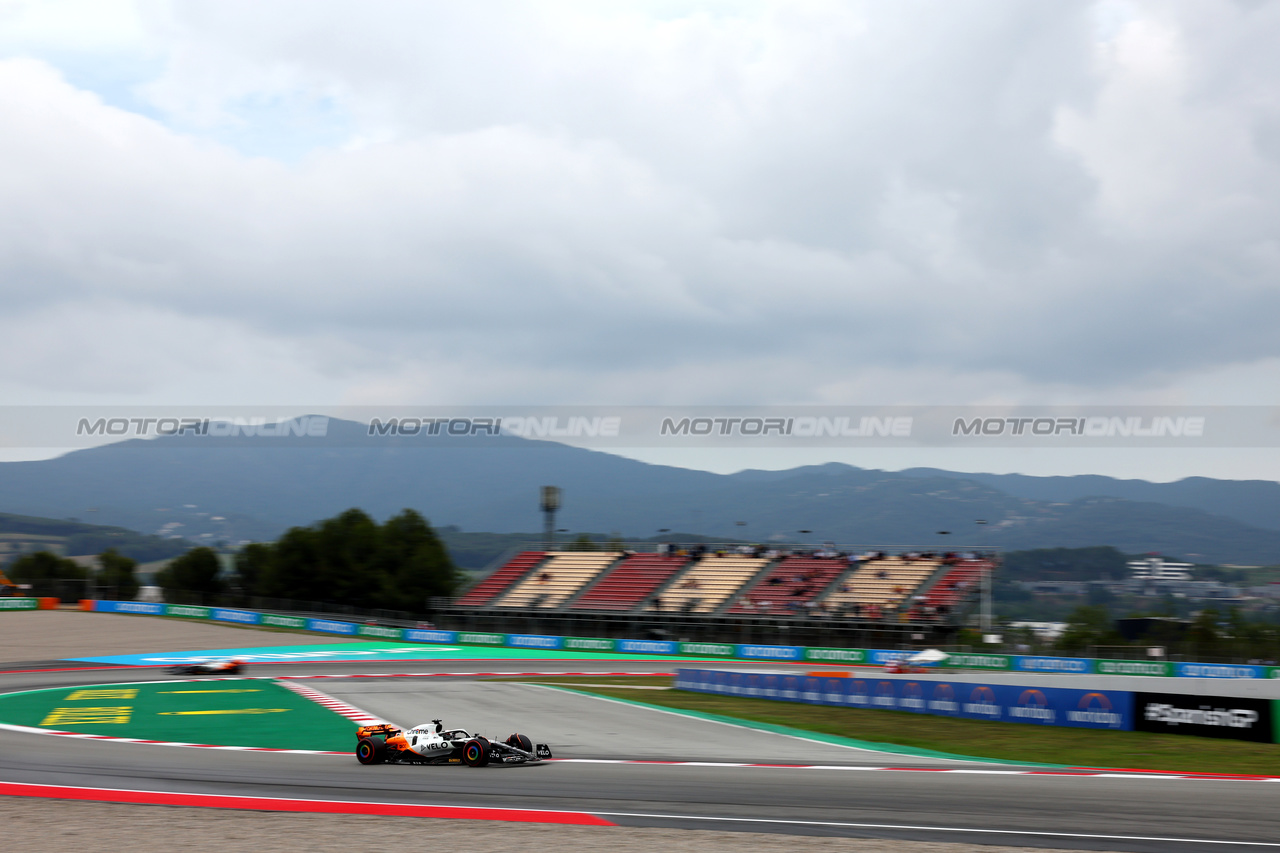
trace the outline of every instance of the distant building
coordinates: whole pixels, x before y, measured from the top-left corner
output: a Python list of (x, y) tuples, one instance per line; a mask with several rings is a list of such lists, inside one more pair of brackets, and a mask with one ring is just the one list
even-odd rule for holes
[(1191, 580), (1191, 570), (1194, 564), (1168, 561), (1159, 556), (1152, 556), (1147, 558), (1131, 561), (1126, 564), (1131, 571), (1133, 580), (1186, 581)]

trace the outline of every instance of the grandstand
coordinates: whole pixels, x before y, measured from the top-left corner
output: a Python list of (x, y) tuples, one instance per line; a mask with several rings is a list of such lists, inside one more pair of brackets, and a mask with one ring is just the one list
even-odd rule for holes
[(659, 592), (648, 605), (648, 610), (707, 614), (715, 611), (772, 561), (766, 558), (716, 553), (706, 555)]
[(738, 615), (785, 615), (789, 613), (806, 613), (831, 583), (849, 571), (849, 563), (843, 558), (789, 557), (781, 560), (755, 584), (740, 593), (726, 613)]
[(686, 556), (655, 554), (632, 554), (570, 604), (571, 610), (629, 611), (643, 601), (689, 562)]
[(545, 555), (547, 559), (513, 586), (495, 602), (493, 606), (551, 609), (558, 608), (621, 558), (621, 552), (573, 551), (569, 552), (549, 552)]
[(745, 554), (739, 542), (707, 552), (706, 543), (676, 551), (639, 542), (624, 551), (525, 551), (503, 563), (459, 600), (434, 604), (441, 622), (459, 630), (563, 635), (581, 637), (635, 637), (745, 643), (751, 642), (853, 646), (870, 643), (937, 644), (949, 643), (964, 622), (971, 599), (997, 564), (991, 555), (967, 554), (962, 558), (911, 551), (892, 556), (862, 548), (826, 546), (817, 551), (756, 548)]
[(826, 595), (821, 602), (822, 606), (833, 613), (859, 615), (877, 618), (896, 608), (937, 571), (941, 564), (938, 560), (900, 556), (889, 556), (865, 561), (834, 590)]
[(460, 606), (465, 607), (481, 606), (488, 603), (527, 573), (547, 556), (546, 552), (538, 551), (527, 551), (519, 554), (474, 586), (456, 603)]
[(924, 593), (923, 600), (915, 604), (911, 610), (911, 618), (915, 620), (934, 621), (945, 620), (969, 594), (978, 589), (984, 574), (994, 570), (994, 565), (988, 560), (961, 559), (952, 563), (945, 573)]

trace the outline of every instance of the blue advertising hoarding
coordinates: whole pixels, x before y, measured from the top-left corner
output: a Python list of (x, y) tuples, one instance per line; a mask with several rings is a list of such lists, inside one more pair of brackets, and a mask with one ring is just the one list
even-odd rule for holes
[(748, 644), (737, 644), (737, 657), (747, 659), (789, 661), (799, 661), (804, 659), (804, 647)]
[(155, 615), (165, 615), (165, 605), (157, 603), (129, 601), (118, 601), (100, 600), (94, 602), (94, 611), (98, 612)]
[(1017, 671), (1080, 674), (1093, 672), (1092, 659), (1082, 658), (1034, 656), (1020, 656), (1012, 656), (1012, 669)]
[(261, 623), (261, 614), (253, 611), (223, 608), (211, 608), (210, 618), (217, 621), (233, 622), (239, 624), (248, 624), (255, 625)]
[(1230, 679), (1249, 678), (1265, 678), (1267, 667), (1254, 665), (1213, 664), (1180, 662), (1174, 664), (1175, 675), (1179, 677), (1212, 678), (1226, 678)]
[(403, 641), (419, 643), (452, 644), (457, 642), (457, 632), (428, 629), (405, 629), (402, 636)]
[(355, 635), (357, 631), (357, 625), (350, 623), (333, 620), (317, 619), (306, 619), (306, 630), (326, 633), (346, 635)]
[(646, 654), (659, 654), (668, 655), (678, 653), (679, 647), (677, 642), (652, 640), (619, 640), (614, 643), (616, 651), (625, 653)]
[(828, 705), (866, 708), (1030, 724), (1124, 730), (1133, 729), (1133, 697), (1130, 691), (1027, 687), (1014, 685), (882, 678), (845, 678), (724, 671), (679, 669), (676, 685), (678, 689)]
[(525, 648), (551, 650), (560, 650), (563, 638), (558, 636), (544, 635), (524, 635), (512, 634), (507, 636), (505, 645), (514, 648)]

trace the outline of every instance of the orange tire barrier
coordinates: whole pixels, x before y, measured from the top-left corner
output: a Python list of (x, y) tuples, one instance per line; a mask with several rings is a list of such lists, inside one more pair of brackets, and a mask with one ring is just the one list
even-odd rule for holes
[(60, 599), (56, 597), (42, 597), (38, 599), (38, 609), (45, 610), (54, 610), (58, 609), (61, 603)]

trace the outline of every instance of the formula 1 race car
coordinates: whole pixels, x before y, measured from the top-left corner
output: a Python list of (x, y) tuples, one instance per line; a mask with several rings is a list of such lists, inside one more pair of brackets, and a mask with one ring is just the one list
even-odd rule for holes
[(167, 669), (168, 674), (181, 675), (234, 675), (240, 673), (242, 664), (239, 660), (231, 659), (210, 661), (192, 664), (183, 664), (171, 666)]
[(440, 720), (433, 720), (432, 724), (419, 726), (406, 730), (387, 724), (360, 727), (357, 731), (356, 757), (360, 763), (368, 765), (386, 763), (415, 764), (463, 764), (473, 767), (482, 767), (492, 762), (506, 764), (524, 764), (552, 758), (552, 752), (546, 744), (534, 744), (523, 734), (513, 734), (501, 743), (460, 729), (445, 730)]

